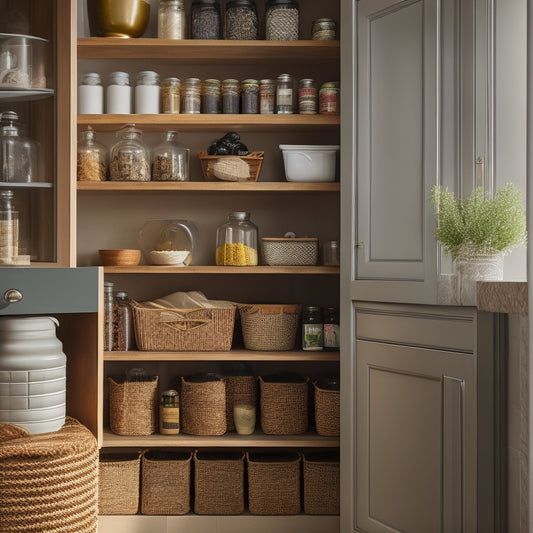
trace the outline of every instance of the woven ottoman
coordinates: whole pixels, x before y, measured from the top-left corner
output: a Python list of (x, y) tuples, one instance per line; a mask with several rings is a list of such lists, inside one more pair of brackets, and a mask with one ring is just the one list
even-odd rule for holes
[(74, 419), (67, 417), (64, 426), (56, 432), (34, 435), (16, 426), (0, 424), (0, 532), (5, 533), (95, 533), (97, 529), (97, 518), (98, 456), (96, 440), (90, 431)]

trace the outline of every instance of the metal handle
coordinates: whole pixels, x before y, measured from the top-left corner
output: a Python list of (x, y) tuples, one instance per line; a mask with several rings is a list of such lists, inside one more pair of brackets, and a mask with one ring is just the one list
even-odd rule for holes
[(22, 294), (19, 290), (15, 289), (9, 289), (3, 294), (4, 300), (8, 303), (15, 303), (20, 301), (24, 298)]

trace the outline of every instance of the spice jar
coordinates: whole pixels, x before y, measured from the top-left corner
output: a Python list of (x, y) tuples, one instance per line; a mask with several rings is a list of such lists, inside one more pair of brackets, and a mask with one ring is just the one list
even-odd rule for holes
[(179, 400), (178, 391), (171, 389), (162, 392), (159, 413), (159, 433), (165, 435), (174, 435), (179, 434), (180, 430)]
[(19, 240), (19, 219), (18, 214), (13, 205), (14, 194), (12, 190), (0, 190), (0, 265), (12, 265), (17, 264), (18, 260)]
[(241, 109), (243, 114), (257, 114), (259, 109), (259, 84), (258, 80), (252, 79), (247, 79), (242, 81), (241, 86), (241, 98), (242, 102)]
[(260, 102), (259, 106), (261, 114), (271, 114), (275, 113), (276, 85), (275, 80), (269, 79), (264, 79), (260, 81), (259, 94), (259, 98)]
[(113, 339), (113, 351), (129, 351), (135, 349), (135, 343), (133, 317), (131, 305), (131, 302), (126, 291), (118, 291), (115, 298), (113, 314), (114, 318)]
[(258, 40), (258, 27), (259, 29), (257, 10), (255, 1), (251, 0), (229, 0), (226, 5), (225, 18), (225, 38), (228, 40)]
[(191, 35), (192, 39), (208, 39), (215, 40), (220, 39), (221, 33), (221, 20), (219, 0), (193, 0), (191, 10)]
[(100, 143), (95, 140), (95, 132), (90, 128), (79, 133), (77, 148), (77, 181), (90, 181), (94, 182), (105, 181), (107, 178), (108, 167), (107, 158), (107, 149)]
[(100, 75), (97, 73), (89, 73), (82, 75), (78, 89), (78, 114), (102, 114), (104, 111), (104, 91)]
[(299, 12), (298, 3), (294, 0), (267, 0), (266, 4), (265, 27), (265, 40), (288, 41), (299, 40)]
[(197, 78), (187, 78), (183, 84), (182, 97), (182, 113), (189, 114), (195, 114), (200, 113), (201, 107), (201, 81)]
[(329, 351), (338, 351), (340, 347), (339, 313), (337, 308), (332, 307), (328, 307), (324, 312), (323, 322), (324, 334), (323, 338), (324, 350)]
[(302, 349), (306, 351), (318, 351), (323, 350), (323, 321), (320, 308), (320, 306), (304, 306), (302, 313)]
[(103, 301), (104, 315), (104, 345), (103, 347), (104, 351), (113, 351), (113, 338), (114, 306), (114, 300), (113, 293), (114, 283), (109, 281), (104, 281), (104, 297)]
[(282, 74), (277, 78), (276, 89), (276, 113), (281, 114), (293, 114), (293, 86), (292, 77), (288, 74)]
[(339, 82), (327, 82), (322, 85), (319, 94), (319, 110), (320, 114), (336, 115), (340, 114), (340, 109), (339, 92), (340, 94)]
[(222, 110), (224, 114), (238, 114), (240, 109), (240, 84), (238, 80), (232, 79), (227, 79), (222, 81)]
[(166, 114), (173, 114), (180, 113), (181, 83), (179, 79), (174, 77), (164, 79), (161, 85), (162, 112)]
[(160, 0), (158, 14), (158, 38), (167, 39), (186, 39), (186, 18), (183, 0)]
[(125, 72), (113, 72), (109, 74), (108, 83), (106, 90), (106, 113), (111, 114), (128, 114), (132, 113), (132, 89), (129, 82), (129, 74)]
[(142, 71), (137, 74), (135, 90), (135, 114), (158, 114), (160, 111), (160, 95), (161, 91), (159, 75), (153, 71)]
[(313, 21), (312, 25), (311, 36), (312, 34), (311, 40), (336, 40), (336, 24), (334, 20), (329, 18), (320, 18)]
[(155, 181), (189, 181), (189, 150), (177, 140), (178, 134), (176, 131), (169, 131), (164, 134), (162, 143), (155, 147), (152, 153), (152, 179)]
[(318, 92), (314, 79), (303, 79), (299, 81), (298, 100), (299, 114), (316, 114), (318, 109)]
[(217, 245), (216, 254), (216, 265), (243, 266), (255, 266), (258, 264), (257, 241), (257, 227), (250, 221), (250, 213), (246, 212), (233, 212), (228, 215), (227, 222), (218, 228), (216, 238)]
[(142, 133), (135, 129), (135, 125), (131, 124), (118, 131), (116, 135), (119, 140), (112, 146), (110, 154), (110, 180), (115, 181), (150, 181), (150, 169), (149, 152), (142, 139)]
[(221, 112), (221, 82), (216, 79), (207, 79), (202, 82), (201, 87), (201, 104), (202, 112), (206, 114), (217, 114)]

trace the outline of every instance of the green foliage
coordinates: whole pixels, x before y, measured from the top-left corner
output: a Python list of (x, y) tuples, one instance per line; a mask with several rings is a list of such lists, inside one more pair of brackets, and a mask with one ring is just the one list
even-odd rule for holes
[(456, 198), (454, 194), (438, 186), (434, 186), (431, 192), (431, 200), (435, 207), (435, 217), (437, 224), (435, 232), (435, 237), (443, 246), (446, 252), (450, 253), (453, 259), (459, 256), (492, 255), (502, 252), (507, 252), (512, 248), (526, 242), (526, 217), (519, 190), (511, 183), (498, 191), (493, 199), (484, 193), (481, 187), (473, 191), (468, 198)]

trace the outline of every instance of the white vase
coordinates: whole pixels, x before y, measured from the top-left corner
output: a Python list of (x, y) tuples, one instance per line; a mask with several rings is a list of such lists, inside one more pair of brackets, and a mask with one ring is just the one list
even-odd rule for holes
[(476, 305), (477, 300), (476, 295), (476, 281), (498, 281), (503, 279), (503, 267), (504, 255), (501, 253), (490, 255), (480, 255), (464, 257), (458, 256), (455, 261), (458, 277), (457, 289), (458, 291), (458, 300), (461, 305)]

